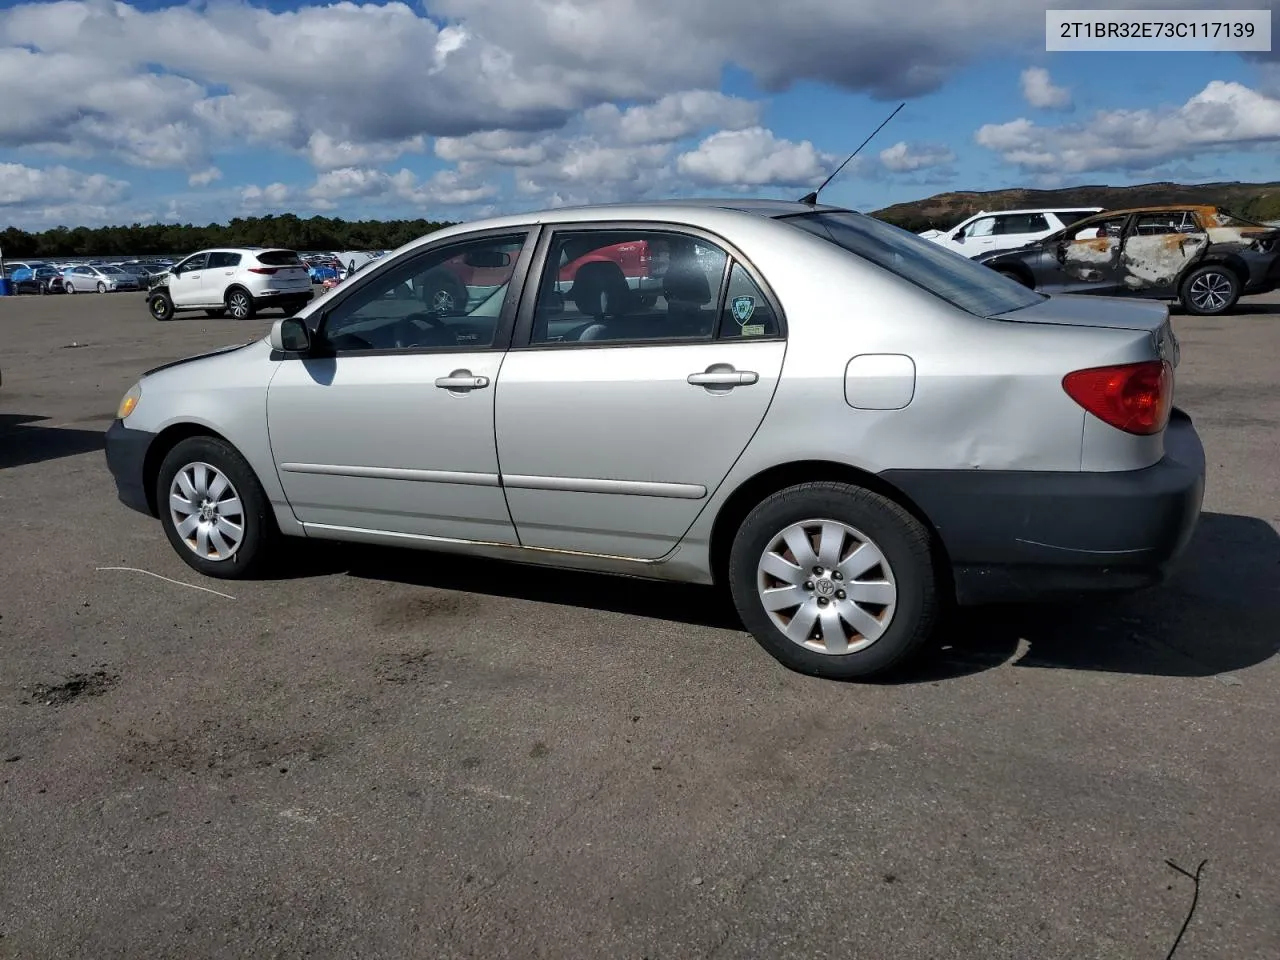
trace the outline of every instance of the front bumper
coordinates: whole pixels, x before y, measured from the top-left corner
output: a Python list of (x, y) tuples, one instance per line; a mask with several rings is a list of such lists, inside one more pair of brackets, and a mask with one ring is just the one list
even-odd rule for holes
[(1089, 591), (1123, 592), (1161, 583), (1189, 543), (1199, 519), (1205, 486), (1205, 458), (1202, 443), (1189, 416), (1176, 409), (1165, 435), (1165, 456), (1150, 468), (1119, 472), (889, 471), (881, 475), (912, 499), (935, 526), (951, 561), (958, 603), (965, 604), (1043, 599)]
[(105, 452), (108, 468), (116, 484), (118, 498), (123, 503), (133, 509), (151, 516), (155, 515), (148, 498), (145, 480), (145, 470), (146, 456), (156, 435), (149, 432), (127, 428), (121, 420), (115, 419), (107, 431), (105, 437)]

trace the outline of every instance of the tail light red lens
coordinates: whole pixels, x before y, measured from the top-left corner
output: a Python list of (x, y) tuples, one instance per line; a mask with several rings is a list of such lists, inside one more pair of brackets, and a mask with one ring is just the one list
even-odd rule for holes
[(1174, 382), (1173, 369), (1167, 361), (1147, 361), (1136, 363), (1079, 370), (1068, 374), (1063, 381), (1063, 386), (1068, 395), (1090, 413), (1112, 426), (1135, 435), (1154, 435), (1166, 427), (1172, 410)]
[(276, 274), (279, 268), (273, 267), (249, 267), (249, 272), (257, 274), (270, 275)]

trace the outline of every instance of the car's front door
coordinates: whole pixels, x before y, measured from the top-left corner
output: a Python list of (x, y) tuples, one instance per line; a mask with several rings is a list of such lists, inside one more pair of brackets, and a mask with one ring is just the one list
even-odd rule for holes
[[(360, 273), (318, 318), (311, 357), (281, 359), (267, 393), (267, 415), (273, 455), (280, 480), (295, 517), (318, 535), (342, 536), (358, 531), (391, 537), (443, 538), (508, 543), (517, 542), (500, 483), (494, 436), (494, 391), (516, 311), (519, 280), (533, 251), (526, 248), (527, 230), (455, 238)], [(505, 271), (507, 282), (476, 303), (461, 302), (445, 314), (433, 308), (432, 296), (445, 280), (440, 274), (459, 262), (476, 269)]]
[(1087, 220), (1068, 228), (1054, 244), (1052, 252), (1059, 266), (1055, 276), (1039, 287), (1046, 293), (1068, 293), (1112, 295), (1122, 292), (1121, 247), (1127, 215)]
[(208, 257), (208, 253), (198, 253), (182, 261), (172, 268), (169, 283), (169, 295), (175, 306), (182, 307), (194, 306), (203, 303), (203, 279)]
[(983, 216), (969, 222), (953, 233), (943, 244), (949, 249), (971, 258), (995, 249), (996, 216)]
[(1202, 258), (1209, 245), (1209, 235), (1189, 209), (1146, 213), (1135, 216), (1124, 237), (1122, 252), (1122, 281), (1126, 290), (1149, 296), (1164, 296), (1176, 294), (1179, 279), (1189, 267)]
[[(515, 339), (498, 381), (496, 418), (498, 449), (507, 501), (522, 545), (646, 559), (661, 558), (676, 546), (750, 441), (771, 403), (785, 351), (785, 322), (760, 277), (717, 241), (682, 228), (619, 225), (588, 228), (563, 226), (544, 238), (536, 264), (538, 283), (527, 286)], [(621, 266), (609, 257), (592, 258), (593, 252), (640, 240), (666, 268), (657, 294), (643, 295), (631, 288)], [(564, 264), (582, 262), (567, 290), (556, 289)]]

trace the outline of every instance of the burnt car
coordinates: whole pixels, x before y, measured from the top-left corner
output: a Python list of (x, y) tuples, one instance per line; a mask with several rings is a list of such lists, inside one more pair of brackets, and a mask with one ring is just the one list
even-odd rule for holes
[(1265, 293), (1280, 287), (1280, 229), (1256, 223), (1216, 207), (1191, 205), (1107, 211), (1077, 222), (1055, 234), (1013, 250), (984, 254), (973, 259), (1040, 292), (1137, 297), (1180, 301), (1187, 314), (1218, 315), (1231, 311), (1240, 296)]

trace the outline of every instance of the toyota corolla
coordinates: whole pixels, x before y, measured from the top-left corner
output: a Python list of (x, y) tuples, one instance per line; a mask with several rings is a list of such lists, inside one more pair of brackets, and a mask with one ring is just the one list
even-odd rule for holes
[[(1189, 417), (1173, 405), (1178, 348), (1164, 304), (1042, 294), (904, 231), (847, 209), (805, 203), (713, 201), (566, 209), (447, 227), (386, 256), (253, 342), (149, 371), (129, 390), (107, 435), (106, 456), (123, 502), (158, 519), (179, 557), (210, 577), (250, 577), (281, 558), (282, 537), (355, 541), (719, 586), (730, 591), (744, 624), (770, 654), (794, 670), (835, 678), (868, 677), (898, 668), (927, 644), (946, 606), (1140, 588), (1159, 582), (1188, 543), (1200, 514), (1205, 468), (1202, 445)], [(658, 295), (639, 296), (614, 258), (592, 255), (631, 242), (664, 251)], [(443, 308), (432, 293), (459, 262), (484, 281)], [(580, 264), (570, 285), (560, 279), (569, 263)]]

